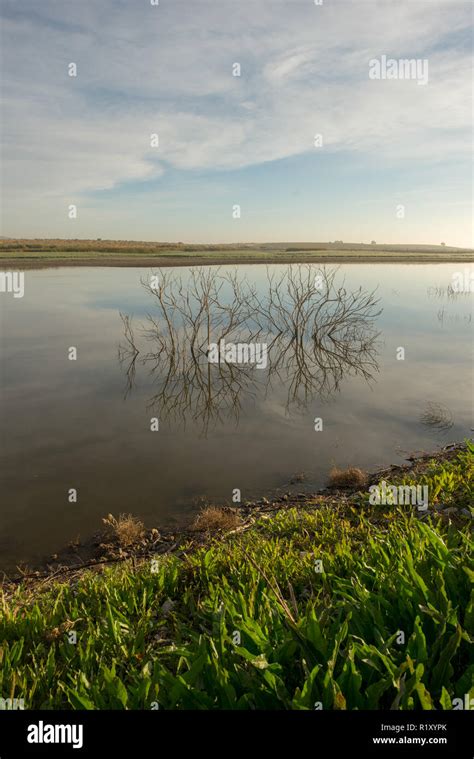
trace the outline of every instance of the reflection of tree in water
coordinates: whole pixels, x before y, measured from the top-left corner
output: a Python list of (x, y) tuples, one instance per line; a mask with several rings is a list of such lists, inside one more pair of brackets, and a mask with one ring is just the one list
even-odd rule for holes
[[(191, 418), (201, 424), (205, 433), (210, 425), (229, 417), (238, 419), (242, 401), (262, 389), (267, 392), (277, 383), (287, 388), (287, 410), (293, 404), (304, 406), (314, 397), (327, 398), (337, 391), (344, 376), (361, 376), (369, 381), (377, 369), (375, 319), (380, 313), (375, 295), (360, 288), (349, 293), (342, 284), (336, 285), (337, 269), (307, 265), (289, 266), (283, 273), (268, 269), (266, 286), (259, 289), (236, 271), (222, 273), (220, 268), (191, 268), (185, 280), (180, 273), (162, 269), (156, 276), (156, 287), (142, 280), (142, 284), (153, 299), (156, 313), (149, 313), (139, 330), (142, 338), (153, 347), (146, 353), (138, 346), (130, 316), (121, 314), (124, 326), (124, 339), (119, 349), (119, 358), (127, 373), (127, 396), (134, 385), (137, 362), (148, 367), (157, 388), (148, 405), (163, 418), (182, 419)], [(265, 371), (252, 364), (212, 363), (208, 360), (209, 344), (229, 343), (262, 343), (267, 345), (268, 366)]]
[(453, 310), (453, 306), (457, 305), (458, 302), (461, 303), (472, 296), (471, 289), (461, 290), (455, 290), (450, 283), (447, 287), (443, 286), (432, 286), (427, 288), (427, 294), (429, 299), (433, 299), (442, 300), (447, 299), (448, 309), (444, 304), (437, 310), (437, 318), (442, 326), (446, 321), (453, 322), (458, 322), (462, 321), (469, 324), (472, 320), (472, 310), (468, 313), (464, 313), (464, 310), (457, 312)]
[(305, 406), (314, 397), (327, 398), (337, 391), (344, 376), (359, 375), (369, 381), (377, 368), (375, 319), (380, 313), (374, 293), (369, 293), (360, 288), (354, 292), (348, 292), (344, 287), (344, 282), (336, 286), (337, 269), (316, 269), (308, 265), (295, 268), (289, 267), (286, 273), (278, 279), (273, 275), (269, 275), (268, 295), (263, 304), (262, 316), (278, 329), (278, 335), (273, 344), (269, 372), (270, 383), (275, 377), (288, 387), (287, 408), (293, 403)]
[(423, 412), (420, 416), (420, 421), (423, 425), (432, 429), (438, 432), (445, 433), (453, 427), (454, 423), (453, 414), (447, 406), (441, 403), (428, 401)]

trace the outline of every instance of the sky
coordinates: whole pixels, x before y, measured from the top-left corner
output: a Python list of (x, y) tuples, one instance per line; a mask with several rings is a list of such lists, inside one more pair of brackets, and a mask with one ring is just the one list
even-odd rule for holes
[[(472, 3), (455, 0), (299, 0), (158, 0), (65, 0), (2, 0), (2, 126), (1, 235), (14, 237), (118, 239), (199, 242), (327, 241), (472, 245)], [(370, 78), (371, 61), (383, 58), (414, 59), (427, 68), (428, 78)]]

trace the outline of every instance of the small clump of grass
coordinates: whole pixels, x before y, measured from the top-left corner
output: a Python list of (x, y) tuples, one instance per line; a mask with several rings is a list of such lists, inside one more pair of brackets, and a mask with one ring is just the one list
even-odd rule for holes
[(333, 488), (360, 488), (365, 486), (368, 480), (367, 473), (356, 467), (349, 467), (345, 469), (340, 469), (335, 466), (331, 470), (329, 476), (329, 486)]
[(227, 531), (237, 528), (241, 523), (241, 519), (235, 512), (214, 506), (208, 506), (201, 510), (192, 524), (193, 531), (206, 531), (213, 532), (223, 530)]
[(289, 484), (295, 484), (304, 482), (308, 479), (305, 472), (298, 472), (293, 475), (289, 480)]
[(113, 540), (123, 547), (132, 545), (138, 541), (142, 536), (144, 532), (144, 524), (136, 517), (130, 514), (120, 514), (117, 518), (109, 514), (102, 520), (107, 529), (107, 537)]

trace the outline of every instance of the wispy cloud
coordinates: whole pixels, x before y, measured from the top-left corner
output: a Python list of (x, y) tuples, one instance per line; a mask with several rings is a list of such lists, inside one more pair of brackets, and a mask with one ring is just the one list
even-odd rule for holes
[[(71, 2), (52, 0), (17, 2), (5, 0), (3, 21), (4, 69), (2, 84), (4, 103), (4, 215), (50, 209), (81, 194), (119, 187), (129, 181), (157, 179), (171, 169), (180, 171), (238, 169), (314, 152), (314, 133), (323, 134), (325, 151), (376, 154), (381, 164), (461, 160), (470, 154), (469, 32), (470, 4), (463, 2), (422, 1), (329, 2), (317, 7), (310, 0), (245, 2), (205, 2), (201, 0), (163, 0), (157, 8), (146, 1), (111, 0)], [(429, 85), (420, 88), (414, 81), (371, 81), (368, 77), (369, 60), (382, 54), (397, 58), (420, 57), (429, 59)], [(150, 133), (159, 133), (160, 149), (150, 148)], [(68, 63), (77, 63), (77, 78), (67, 76)], [(241, 65), (241, 77), (231, 76), (234, 62)]]

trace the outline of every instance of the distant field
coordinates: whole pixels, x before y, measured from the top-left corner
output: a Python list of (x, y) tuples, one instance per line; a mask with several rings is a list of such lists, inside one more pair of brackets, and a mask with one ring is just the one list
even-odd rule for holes
[(468, 262), (474, 260), (474, 250), (445, 246), (411, 246), (344, 243), (279, 243), (202, 245), (194, 244), (99, 240), (36, 240), (4, 239), (0, 241), (0, 261), (3, 266), (38, 267), (52, 265), (102, 265), (107, 266), (168, 265), (211, 264), (249, 262), (257, 263), (339, 261), (365, 262), (369, 261), (448, 262)]

